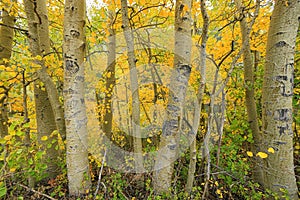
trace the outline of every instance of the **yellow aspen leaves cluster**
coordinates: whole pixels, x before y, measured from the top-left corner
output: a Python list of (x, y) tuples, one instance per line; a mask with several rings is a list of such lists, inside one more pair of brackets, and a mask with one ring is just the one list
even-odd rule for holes
[[(268, 157), (268, 154), (264, 152), (259, 152), (255, 155), (258, 157), (262, 158), (263, 159)], [(267, 151), (270, 153), (275, 153), (275, 152), (274, 148), (270, 147)], [(248, 151), (246, 152), (249, 157), (253, 157), (254, 156), (253, 153), (254, 152)]]

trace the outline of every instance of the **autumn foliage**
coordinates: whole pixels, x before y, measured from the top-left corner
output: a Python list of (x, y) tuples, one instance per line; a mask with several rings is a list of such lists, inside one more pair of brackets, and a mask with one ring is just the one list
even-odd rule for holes
[[(0, 95), (0, 199), (76, 199), (70, 191), (70, 162), (80, 160), (77, 154), (85, 155), (87, 163), (73, 167), (72, 175), (82, 173), (80, 184), (84, 184), (77, 196), (84, 199), (290, 199), (288, 188), (281, 187), (278, 192), (266, 187), (255, 178), (258, 163), (264, 163), (276, 156), (281, 142), (259, 149), (255, 147), (257, 140), (248, 116), (248, 90), (252, 91), (259, 134), (263, 129), (263, 111), (262, 96), (266, 58), (268, 32), (275, 1), (264, 0), (260, 1), (230, 1), (226, 0), (192, 1), (192, 7), (184, 5), (179, 8), (181, 18), (191, 17), (189, 36), (191, 40), (190, 63), (185, 65), (189, 74), (180, 116), (174, 116), (179, 134), (175, 137), (176, 158), (173, 163), (169, 191), (158, 192), (153, 183), (157, 165), (156, 160), (160, 153), (162, 137), (168, 137), (164, 128), (174, 105), (171, 101), (179, 89), (171, 86), (176, 68), (176, 57), (180, 57), (175, 51), (175, 23), (176, 1), (158, 0), (127, 0), (128, 22), (125, 27), (121, 1), (95, 0), (87, 1), (86, 18), (80, 25), (83, 32), (77, 33), (74, 27), (69, 27), (71, 35), (67, 35), (65, 12), (67, 7), (71, 13), (74, 5), (52, 0), (45, 1), (47, 6), (47, 16), (40, 15), (36, 1), (28, 0), (32, 5), (35, 18), (32, 25), (39, 27), (44, 16), (48, 21), (50, 51), (46, 52), (42, 50), (36, 55), (32, 50), (32, 37), (28, 23), (29, 16), (25, 9), (23, 1), (11, 0), (1, 0), (0, 5)], [(293, 139), (292, 148), (296, 182), (300, 188), (300, 37), (299, 30), (295, 48), (293, 69), (292, 108), (290, 134)], [(246, 47), (241, 31), (242, 21), (248, 25), (248, 48), (253, 65), (253, 83), (246, 80), (244, 54)], [(53, 118), (52, 127), (45, 127), (45, 131), (54, 129), (48, 135), (42, 135), (38, 119), (50, 119), (44, 108), (48, 100)], [(38, 104), (36, 95), (44, 93), (44, 100)], [(188, 176), (193, 176), (191, 189), (187, 189)], [(83, 94), (73, 101), (70, 96), (79, 94), (79, 89)], [(130, 52), (127, 42), (132, 42), (135, 51)], [(74, 118), (77, 112), (83, 114), (79, 121)], [(79, 50), (83, 52), (82, 63), (78, 63), (80, 59)], [(190, 165), (194, 158), (195, 164), (194, 171)], [(78, 86), (78, 90), (72, 89), (72, 84)], [(52, 172), (48, 167), (55, 163)], [(132, 37), (132, 41), (128, 41), (128, 34)], [(288, 7), (290, 0), (283, 4)], [(184, 79), (179, 75), (178, 82)], [(76, 18), (70, 18), (70, 24)], [(71, 128), (74, 135), (70, 137)], [(133, 81), (133, 70), (136, 76)]]

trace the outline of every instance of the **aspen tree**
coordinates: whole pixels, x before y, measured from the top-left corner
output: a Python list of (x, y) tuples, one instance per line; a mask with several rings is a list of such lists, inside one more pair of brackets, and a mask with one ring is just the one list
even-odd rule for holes
[(205, 86), (206, 80), (206, 58), (207, 54), (206, 50), (206, 46), (208, 38), (209, 18), (209, 16), (207, 12), (206, 5), (205, 1), (201, 1), (201, 12), (203, 21), (201, 43), (196, 45), (199, 52), (199, 64), (200, 74), (201, 78), (197, 93), (197, 99), (195, 103), (195, 110), (193, 124), (193, 133), (195, 134), (190, 145), (190, 159), (189, 168), (186, 187), (185, 189), (187, 193), (191, 193), (192, 192), (193, 184), (195, 177), (196, 166), (197, 158), (197, 142), (196, 138), (200, 122), (200, 118)]
[(178, 138), (182, 131), (181, 130), (183, 122), (183, 108), (185, 100), (186, 91), (191, 71), (191, 48), (192, 44), (191, 33), (191, 26), (192, 22), (191, 15), (191, 0), (185, 0), (181, 1), (176, 1), (175, 10), (175, 38), (174, 61), (173, 71), (170, 83), (168, 104), (166, 110), (166, 119), (164, 122), (159, 148), (159, 152), (157, 156), (155, 166), (153, 178), (153, 184), (154, 190), (157, 194), (168, 193), (171, 188), (172, 178), (174, 167), (174, 163), (176, 159), (179, 146), (178, 142)]
[[(51, 138), (51, 134), (56, 130), (56, 123), (55, 118), (50, 101), (48, 97), (49, 96), (47, 90), (41, 86), (42, 84), (40, 80), (36, 80), (34, 84), (34, 95), (38, 136), (39, 141), (42, 145), (42, 149), (46, 152), (44, 161), (47, 165), (46, 176), (49, 178), (54, 178), (58, 175), (59, 171), (58, 166), (56, 161), (58, 156), (58, 152), (55, 148), (57, 142), (53, 143), (51, 148), (47, 148), (47, 143), (51, 142), (41, 138), (47, 138), (50, 140), (54, 139), (57, 141), (57, 135), (52, 137)], [(50, 52), (50, 42), (48, 24), (48, 16), (46, 4), (46, 0), (41, 0), (35, 3), (29, 0), (24, 0), (24, 5), (27, 18), (30, 49), (30, 51), (33, 57), (40, 56), (44, 56)], [(42, 63), (41, 67), (46, 68)], [(36, 60), (36, 62), (41, 62), (41, 60)], [(43, 73), (47, 73), (43, 68)]]
[(86, 193), (90, 186), (89, 164), (88, 157), (88, 141), (87, 120), (84, 95), (84, 62), (85, 48), (86, 44), (84, 31), (86, 15), (86, 4), (85, 0), (65, 0), (64, 25), (64, 43), (63, 47), (64, 53), (64, 92), (63, 90), (64, 98), (65, 117), (67, 133), (66, 134), (67, 143), (66, 145), (67, 171), (69, 186), (69, 194), (72, 196), (79, 196)]
[[(246, 97), (245, 98), (245, 102), (247, 110), (247, 114), (248, 120), (253, 137), (255, 141), (261, 141), (261, 133), (259, 129), (256, 104), (255, 100), (254, 75), (254, 62), (251, 54), (250, 43), (250, 34), (254, 21), (258, 14), (260, 5), (260, 1), (256, 1), (256, 9), (254, 18), (248, 24), (246, 16), (248, 14), (244, 12), (244, 7), (241, 0), (235, 0), (235, 3), (239, 11), (240, 19), (241, 17), (240, 23), (243, 46), (243, 57), (244, 73), (245, 93)], [(259, 180), (262, 175), (261, 167), (257, 165), (254, 170), (254, 179)], [(260, 147), (259, 143), (254, 143), (252, 146), (252, 152), (257, 153), (260, 151)], [(261, 161), (256, 161), (259, 162)]]
[(297, 188), (293, 160), (293, 132), (292, 127), (293, 117), (292, 101), (293, 95), (293, 79), (295, 46), (297, 33), (299, 27), (300, 9), (300, 0), (277, 0), (272, 15), (268, 34), (266, 54), (266, 60), (264, 68), (264, 79), (262, 91), (262, 136), (261, 141), (254, 141), (260, 143), (262, 147), (261, 151), (268, 152), (269, 147), (275, 149), (274, 153), (269, 153), (268, 157), (264, 159), (262, 168), (264, 173), (261, 182), (265, 188), (267, 188), (282, 195), (285, 189), (291, 199), (298, 199)]
[[(15, 23), (15, 18), (12, 14), (14, 13), (9, 14), (9, 10), (2, 9), (2, 14), (1, 16), (3, 24), (0, 28), (0, 65), (8, 66), (7, 65), (7, 63), (3, 61), (6, 60), (4, 59), (9, 60), (11, 56), (12, 52), (12, 48), (13, 42), (14, 32), (13, 28)], [(2, 138), (6, 135), (8, 134), (8, 118), (6, 102), (7, 97), (5, 93), (0, 99), (0, 135)]]
[(142, 145), (140, 127), (140, 109), (139, 90), (138, 77), (136, 65), (137, 60), (136, 59), (134, 49), (135, 51), (134, 44), (134, 39), (133, 34), (130, 28), (128, 13), (128, 9), (127, 0), (121, 0), (122, 20), (122, 25), (127, 46), (128, 62), (130, 70), (130, 87), (132, 95), (132, 114), (131, 119), (132, 125), (131, 132), (133, 136), (134, 156), (135, 162), (136, 172), (143, 172), (143, 164), (142, 149)]

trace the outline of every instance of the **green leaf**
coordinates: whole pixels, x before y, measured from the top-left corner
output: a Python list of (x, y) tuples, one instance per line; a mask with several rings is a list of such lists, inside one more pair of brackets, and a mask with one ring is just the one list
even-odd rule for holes
[(31, 165), (33, 164), (33, 159), (31, 157), (28, 161), (28, 164)]
[(24, 132), (22, 131), (18, 131), (17, 130), (16, 135), (22, 137), (20, 136), (24, 136)]
[(4, 197), (6, 195), (7, 191), (7, 189), (4, 183), (2, 182), (0, 182), (0, 198)]
[(6, 142), (6, 140), (2, 138), (0, 138), (0, 144), (5, 144)]
[(43, 153), (42, 151), (38, 151), (35, 156), (38, 160), (39, 159), (42, 157)]
[(23, 149), (18, 149), (16, 152), (16, 154), (21, 154), (23, 151)]

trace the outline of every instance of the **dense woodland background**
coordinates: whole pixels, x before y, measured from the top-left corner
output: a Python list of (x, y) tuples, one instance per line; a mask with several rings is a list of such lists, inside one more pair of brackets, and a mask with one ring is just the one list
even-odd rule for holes
[(180, 1), (152, 0), (89, 1), (81, 0), (1, 0), (0, 5), (0, 167), (0, 199), (210, 199), (298, 199), (300, 183), (300, 37), (299, 31), (300, 11), (300, 0), (206, 0), (184, 0)]

